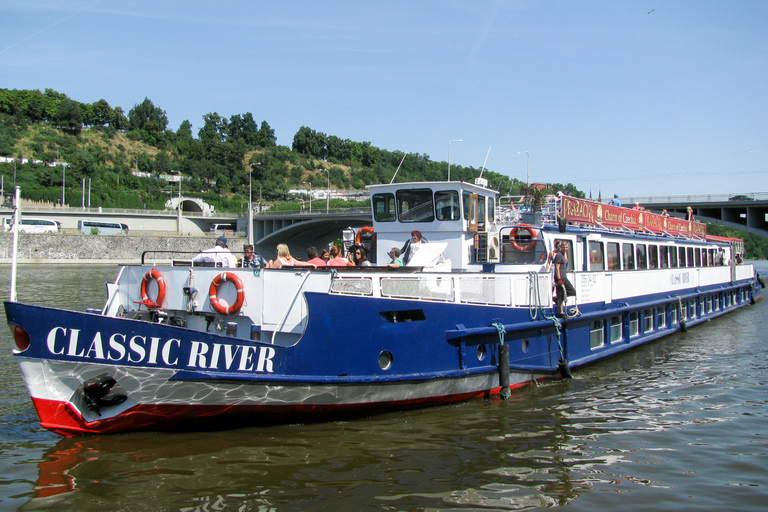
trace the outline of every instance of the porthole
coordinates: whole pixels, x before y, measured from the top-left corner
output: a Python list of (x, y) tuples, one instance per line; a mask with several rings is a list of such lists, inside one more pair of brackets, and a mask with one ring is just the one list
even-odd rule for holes
[(391, 352), (387, 351), (382, 351), (378, 357), (378, 364), (382, 370), (388, 370), (392, 366), (393, 358)]
[(529, 348), (529, 340), (528, 338), (524, 338), (522, 341), (522, 352), (526, 354)]
[(477, 346), (477, 357), (478, 361), (482, 361), (485, 360), (487, 354), (487, 350), (485, 345), (481, 344)]

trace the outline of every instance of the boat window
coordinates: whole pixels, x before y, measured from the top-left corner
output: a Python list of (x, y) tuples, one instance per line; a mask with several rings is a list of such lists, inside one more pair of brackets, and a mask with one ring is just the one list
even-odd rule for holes
[(630, 337), (633, 337), (639, 335), (639, 312), (631, 312), (630, 315), (629, 325), (630, 327)]
[(647, 257), (646, 246), (643, 244), (639, 244), (636, 246), (637, 264), (637, 269), (648, 269), (647, 261)]
[(471, 212), (470, 204), (470, 200), (471, 194), (467, 191), (462, 191), (463, 211), (463, 216), (464, 220), (470, 220), (470, 210)]
[(670, 323), (673, 327), (678, 321), (678, 306), (676, 305), (670, 308)]
[(602, 319), (598, 320), (594, 320), (591, 322), (590, 337), (590, 348), (594, 349), (602, 347), (604, 344), (604, 324)]
[(670, 267), (673, 268), (677, 268), (678, 266), (678, 255), (677, 250), (674, 246), (669, 248), (670, 262)]
[(649, 245), (648, 248), (649, 265), (651, 269), (655, 269), (659, 268), (658, 246), (654, 245)]
[(661, 246), (659, 247), (660, 255), (660, 267), (663, 268), (669, 268), (669, 247), (667, 246)]
[(604, 270), (604, 261), (603, 246), (601, 242), (597, 241), (589, 241), (590, 261), (590, 270), (595, 271), (600, 271)]
[(495, 198), (489, 197), (488, 200), (488, 221), (490, 222), (494, 222), (495, 218)]
[(694, 250), (695, 266), (697, 267), (701, 267), (701, 249), (699, 248), (695, 248)]
[(430, 222), (434, 221), (434, 217), (433, 198), (431, 189), (412, 189), (408, 190), (397, 190), (397, 209), (400, 222), (408, 223), (419, 222)]
[(377, 222), (393, 222), (395, 219), (395, 199), (393, 193), (382, 193), (373, 195), (372, 202), (374, 218)]
[(656, 324), (658, 329), (664, 328), (666, 325), (666, 321), (665, 306), (659, 306), (656, 310)]
[(478, 196), (478, 230), (484, 230), (486, 218), (486, 196)]
[(607, 266), (608, 270), (621, 270), (621, 261), (619, 251), (619, 243), (615, 242), (609, 242), (606, 244)]
[(449, 191), (439, 191), (435, 192), (435, 202), (437, 219), (442, 221), (455, 220), (460, 220), (460, 208), (458, 192), (453, 190)]
[(635, 270), (635, 263), (634, 248), (632, 244), (628, 243), (624, 243), (622, 246), (624, 270)]
[(679, 267), (682, 268), (686, 267), (686, 255), (685, 248), (683, 247), (678, 247), (678, 255)]
[(653, 325), (654, 311), (651, 309), (645, 309), (643, 312), (643, 325), (644, 323), (643, 331), (645, 333), (653, 331)]
[(687, 267), (693, 267), (694, 265), (694, 258), (693, 253), (694, 251), (692, 247), (688, 247), (687, 250)]
[(622, 318), (619, 314), (610, 318), (610, 342), (614, 343), (622, 340)]

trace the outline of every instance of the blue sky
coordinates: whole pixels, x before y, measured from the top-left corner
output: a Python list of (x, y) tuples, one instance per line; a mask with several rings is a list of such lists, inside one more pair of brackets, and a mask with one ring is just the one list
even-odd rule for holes
[(300, 126), (387, 149), (426, 154), (434, 160), (450, 162), (481, 168), (487, 156), (487, 168), (525, 181), (528, 151), (531, 181), (572, 183), (586, 192), (629, 196), (768, 192), (768, 1), (670, 1), (666, 0), (502, 1), (224, 1), (4, 0), (0, 5), (0, 88), (56, 90), (85, 103), (102, 99), (127, 111), (147, 97), (167, 113), (171, 130), (187, 118), (196, 134), (206, 113), (215, 112), (225, 117), (251, 112), (258, 123), (265, 119), (276, 132), (279, 144), (290, 146)]

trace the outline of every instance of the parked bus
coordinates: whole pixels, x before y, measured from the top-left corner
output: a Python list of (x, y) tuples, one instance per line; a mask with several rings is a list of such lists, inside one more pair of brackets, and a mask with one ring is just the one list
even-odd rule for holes
[[(21, 223), (19, 227), (19, 232), (32, 233), (59, 233), (61, 229), (60, 222), (47, 219), (45, 219), (22, 217)], [(12, 230), (12, 218), (4, 218), (3, 223), (3, 230), (7, 232)]]
[(80, 220), (78, 223), (78, 231), (83, 234), (99, 234), (103, 235), (108, 234), (128, 234), (128, 226), (122, 223), (102, 221), (86, 220)]

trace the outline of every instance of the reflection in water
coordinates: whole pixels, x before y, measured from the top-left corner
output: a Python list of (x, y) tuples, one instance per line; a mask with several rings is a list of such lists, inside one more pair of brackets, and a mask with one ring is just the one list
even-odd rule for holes
[[(621, 506), (636, 510), (705, 510), (720, 509), (763, 510), (766, 475), (764, 464), (768, 451), (765, 433), (768, 368), (765, 359), (766, 334), (760, 328), (768, 305), (762, 303), (576, 373), (574, 380), (550, 382), (514, 393), (510, 400), (476, 400), (461, 404), (345, 422), (255, 428), (209, 433), (142, 433), (95, 437), (59, 438), (37, 428), (33, 409), (9, 357), (3, 356), (0, 377), (8, 376), (2, 406), (21, 419), (0, 424), (4, 439), (12, 436), (17, 442), (0, 444), (0, 461), (16, 456), (0, 478), (0, 499), (24, 510), (128, 510), (143, 509), (190, 511), (219, 510), (528, 510), (562, 506), (575, 510), (611, 510)], [(38, 473), (27, 486), (31, 494), (4, 491), (24, 485), (19, 472), (32, 464)], [(74, 272), (65, 279), (89, 279)], [(77, 302), (82, 300), (70, 290), (67, 296)], [(19, 462), (18, 453), (26, 453), (27, 460)], [(6, 331), (2, 343), (11, 343)]]

